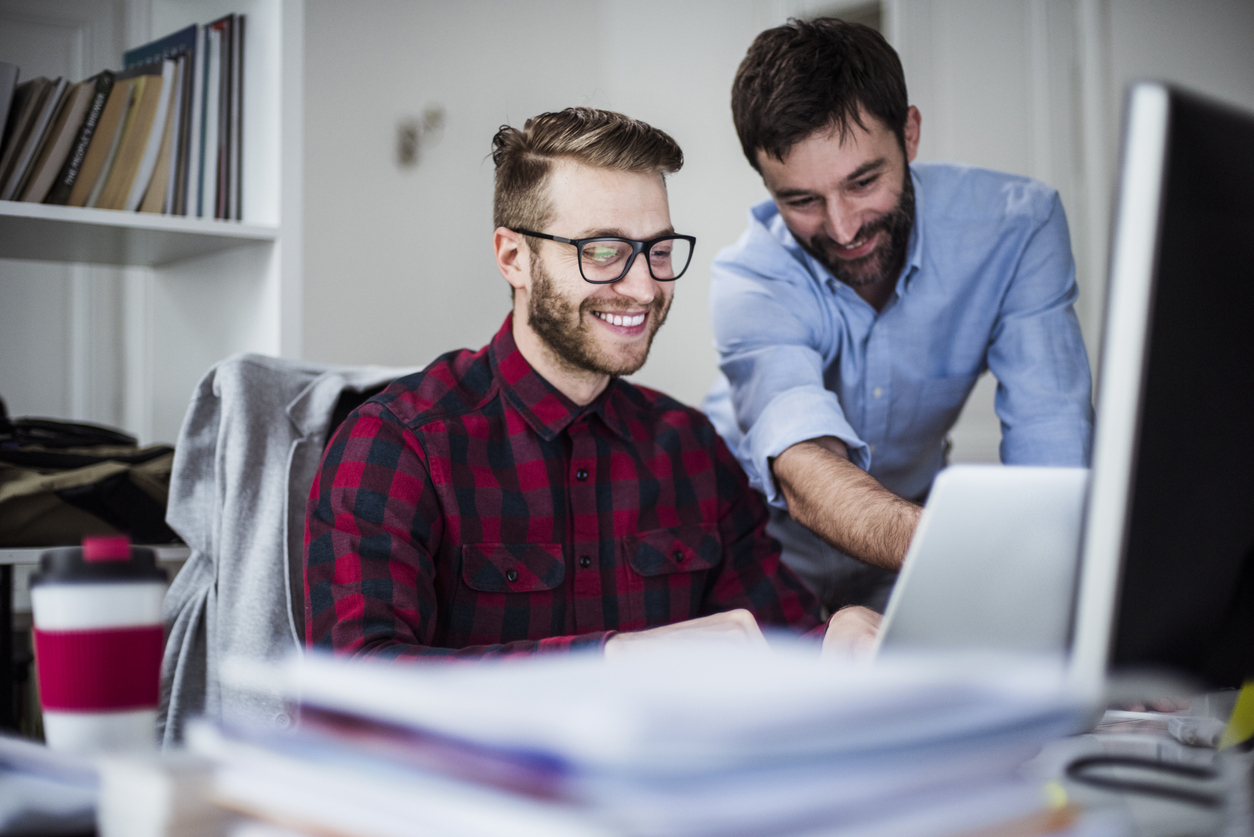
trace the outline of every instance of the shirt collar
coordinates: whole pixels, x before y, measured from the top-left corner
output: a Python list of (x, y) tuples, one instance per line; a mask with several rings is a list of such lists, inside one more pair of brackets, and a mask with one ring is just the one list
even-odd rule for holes
[(494, 373), (511, 404), (535, 432), (547, 441), (551, 441), (584, 415), (597, 414), (607, 427), (624, 438), (628, 438), (628, 427), (622, 416), (623, 383), (615, 376), (603, 392), (587, 406), (580, 406), (568, 398), (531, 366), (517, 346), (512, 333), (512, 312), (489, 344), (489, 356)]

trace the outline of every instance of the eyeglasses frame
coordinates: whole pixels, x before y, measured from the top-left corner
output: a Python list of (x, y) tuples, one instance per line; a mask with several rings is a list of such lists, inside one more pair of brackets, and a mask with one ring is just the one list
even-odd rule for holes
[[(650, 275), (657, 282), (673, 282), (682, 276), (690, 266), (696, 240), (694, 236), (675, 234), (669, 234), (645, 241), (637, 240), (616, 236), (607, 236), (603, 235), (577, 239), (572, 239), (541, 233), (519, 228), (508, 228), (513, 232), (523, 235), (575, 246), (581, 278), (586, 282), (592, 284), (611, 284), (621, 281), (629, 273), (637, 256), (648, 251), (659, 242), (676, 239), (686, 240), (690, 246), (688, 261), (675, 276), (668, 278), (659, 278), (653, 272), (652, 267), (646, 255), (646, 266)], [(589, 242), (602, 240), (617, 241), (631, 244), (633, 249), (624, 269), (618, 277), (612, 280), (590, 280), (583, 271), (582, 258), (582, 246)]]

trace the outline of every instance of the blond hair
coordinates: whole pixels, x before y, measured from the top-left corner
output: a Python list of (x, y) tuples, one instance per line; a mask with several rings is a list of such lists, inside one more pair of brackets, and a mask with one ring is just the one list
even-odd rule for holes
[(553, 208), (544, 188), (554, 160), (569, 159), (589, 166), (630, 172), (667, 174), (677, 172), (683, 165), (682, 151), (676, 142), (666, 133), (647, 124), (615, 112), (585, 107), (573, 107), (554, 113), (545, 113), (527, 120), (521, 130), (503, 124), (493, 139), (492, 157), (496, 169), (494, 199), (494, 222), (497, 227), (541, 231), (551, 218)]

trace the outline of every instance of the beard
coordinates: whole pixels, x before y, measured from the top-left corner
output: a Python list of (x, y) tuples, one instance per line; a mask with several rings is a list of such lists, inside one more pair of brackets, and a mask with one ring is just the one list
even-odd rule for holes
[(843, 259), (836, 255), (841, 249), (831, 237), (821, 233), (807, 240), (798, 240), (802, 248), (822, 264), (836, 279), (853, 288), (870, 286), (885, 280), (891, 280), (903, 267), (915, 216), (915, 196), (908, 166), (903, 179), (901, 194), (895, 207), (863, 225), (854, 237), (854, 241), (864, 240), (882, 230), (888, 232), (887, 241), (865, 256), (854, 260)]
[(592, 310), (609, 312), (626, 310), (626, 306), (590, 297), (576, 303), (561, 293), (537, 253), (532, 262), (532, 287), (528, 305), (529, 326), (552, 351), (557, 360), (571, 369), (614, 376), (631, 375), (645, 364), (655, 334), (665, 321), (671, 301), (660, 293), (652, 302), (647, 313), (648, 332), (642, 350), (629, 354), (608, 351), (599, 346), (593, 335)]

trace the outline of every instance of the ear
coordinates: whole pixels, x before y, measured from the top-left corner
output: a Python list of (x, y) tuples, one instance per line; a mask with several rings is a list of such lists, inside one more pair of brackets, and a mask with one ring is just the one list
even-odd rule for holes
[(505, 227), (499, 227), (495, 230), (493, 240), (496, 264), (502, 275), (515, 291), (527, 289), (530, 282), (530, 251), (522, 236)]
[(907, 162), (913, 162), (917, 154), (920, 139), (921, 115), (918, 109), (914, 106), (909, 106), (904, 131), (905, 147)]

